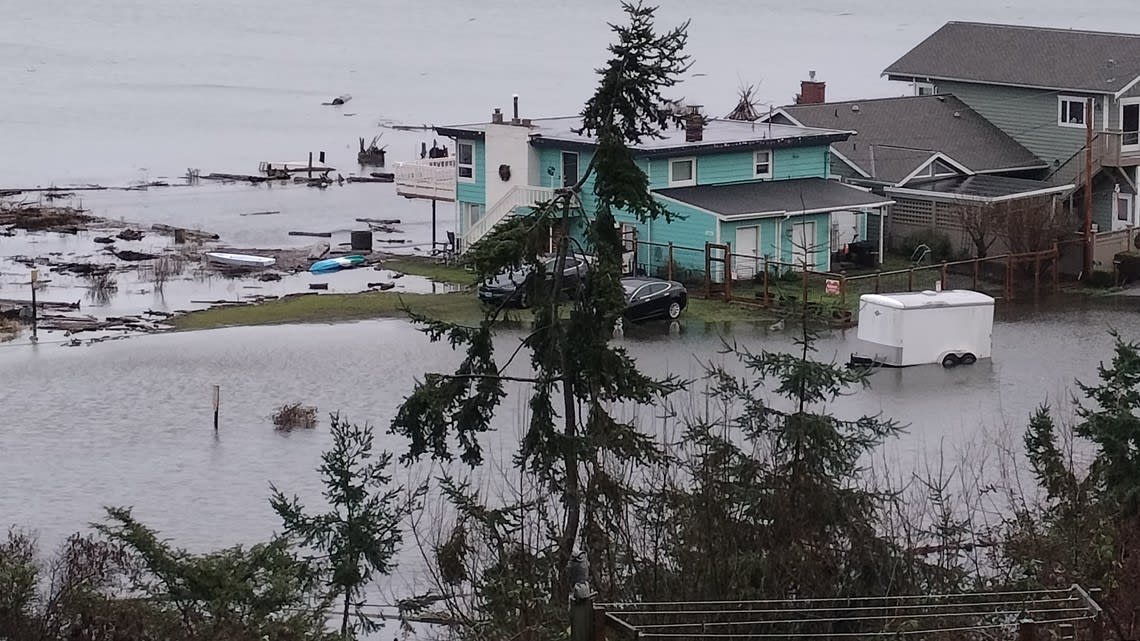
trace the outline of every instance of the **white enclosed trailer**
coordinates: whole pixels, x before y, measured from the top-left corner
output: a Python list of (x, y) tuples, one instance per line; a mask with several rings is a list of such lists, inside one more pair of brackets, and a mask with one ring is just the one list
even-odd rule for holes
[(941, 364), (946, 367), (972, 364), (979, 359), (990, 357), (994, 304), (992, 297), (971, 290), (951, 290), (885, 294), (867, 294), (860, 297), (858, 324), (859, 352), (852, 356), (852, 363), (872, 363), (894, 367), (928, 364)]

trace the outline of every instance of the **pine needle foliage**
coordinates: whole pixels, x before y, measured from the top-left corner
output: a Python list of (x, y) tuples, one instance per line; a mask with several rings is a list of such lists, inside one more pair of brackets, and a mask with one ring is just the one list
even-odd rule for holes
[[(409, 448), (402, 460), (413, 461), (425, 456), (440, 460), (458, 459), (474, 468), (484, 462), (478, 439), (491, 429), (508, 383), (530, 384), (530, 419), (514, 463), (553, 489), (565, 508), (565, 518), (557, 534), (557, 567), (564, 567), (579, 539), (583, 511), (599, 507), (598, 497), (583, 489), (600, 486), (593, 480), (605, 474), (603, 460), (637, 466), (659, 458), (659, 446), (630, 423), (613, 416), (614, 404), (651, 402), (680, 388), (683, 382), (672, 377), (657, 378), (641, 373), (625, 350), (610, 343), (615, 324), (624, 311), (625, 299), (621, 286), (623, 249), (616, 218), (618, 210), (644, 221), (668, 214), (650, 193), (648, 178), (635, 161), (630, 146), (659, 135), (665, 127), (662, 92), (674, 86), (690, 62), (684, 51), (687, 23), (660, 34), (654, 26), (655, 7), (625, 3), (626, 24), (611, 25), (616, 37), (606, 64), (598, 70), (599, 86), (582, 111), (582, 135), (595, 138), (596, 147), (590, 162), (575, 185), (557, 190), (553, 199), (498, 225), (468, 252), (469, 260), (481, 280), (508, 270), (530, 270), (526, 296), (534, 311), (534, 325), (515, 353), (529, 352), (532, 375), (515, 377), (505, 373), (515, 356), (500, 364), (496, 357), (492, 336), (506, 313), (502, 307), (490, 310), (478, 327), (462, 327), (413, 315), (432, 341), (446, 341), (466, 355), (453, 374), (428, 373), (404, 401), (391, 425), (391, 432), (407, 437)], [(571, 252), (592, 256), (590, 274), (569, 292), (562, 279), (566, 258)], [(560, 228), (551, 274), (540, 256), (549, 246), (551, 228)], [(582, 231), (582, 243), (570, 238), (574, 229)], [(594, 203), (593, 211), (584, 211), (583, 199)], [(593, 185), (591, 194), (582, 193), (587, 183)]]

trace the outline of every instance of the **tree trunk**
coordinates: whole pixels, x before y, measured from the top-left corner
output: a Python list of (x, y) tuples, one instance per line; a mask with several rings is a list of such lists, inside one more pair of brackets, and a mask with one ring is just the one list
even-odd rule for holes
[(350, 592), (346, 588), (344, 599), (344, 603), (342, 616), (341, 633), (342, 639), (348, 639), (348, 626), (350, 611)]
[[(566, 568), (571, 558), (580, 527), (581, 515), (579, 464), (577, 452), (577, 415), (574, 394), (574, 380), (569, 368), (568, 355), (564, 348), (561, 354), (562, 384), (564, 407), (564, 432), (568, 446), (563, 455), (565, 471), (565, 486), (563, 497), (566, 513), (557, 556), (559, 584), (553, 592), (561, 600), (568, 598), (570, 588), (566, 579)], [(553, 297), (551, 301), (553, 321), (561, 323), (557, 308), (557, 299), (560, 294), (562, 274), (565, 268), (565, 260), (569, 245), (569, 236), (565, 232), (560, 238), (554, 277)], [(564, 195), (562, 222), (564, 231), (569, 229), (569, 214), (572, 192)]]

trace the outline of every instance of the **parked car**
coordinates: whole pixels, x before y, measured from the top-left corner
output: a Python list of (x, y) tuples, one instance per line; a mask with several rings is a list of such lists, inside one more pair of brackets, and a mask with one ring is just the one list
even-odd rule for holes
[[(524, 308), (529, 306), (531, 296), (537, 283), (533, 283), (534, 268), (528, 265), (519, 269), (507, 271), (480, 285), (478, 289), (478, 298), (486, 304), (499, 305), (505, 302)], [(563, 292), (574, 291), (586, 277), (590, 270), (590, 260), (586, 255), (571, 254), (566, 256), (562, 275), (561, 286)], [(554, 274), (557, 263), (557, 256), (545, 256), (541, 258), (544, 268), (544, 287), (553, 286)]]
[(628, 277), (620, 280), (626, 295), (627, 304), (624, 317), (631, 321), (637, 321), (658, 318), (677, 319), (687, 305), (687, 291), (681, 283), (650, 277)]

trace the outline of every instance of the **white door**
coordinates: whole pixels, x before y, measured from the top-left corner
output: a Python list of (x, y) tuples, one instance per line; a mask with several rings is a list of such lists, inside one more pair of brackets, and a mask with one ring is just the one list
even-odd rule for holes
[(1131, 152), (1140, 152), (1140, 98), (1121, 100), (1121, 109), (1122, 151)]
[(750, 279), (756, 276), (760, 269), (758, 257), (759, 243), (759, 226), (747, 226), (736, 228), (736, 239), (732, 249), (733, 255), (733, 279)]
[(1134, 204), (1134, 198), (1132, 194), (1122, 193), (1118, 193), (1114, 195), (1115, 207), (1113, 222), (1113, 230), (1118, 230), (1137, 225)]
[(858, 240), (859, 234), (859, 222), (858, 213), (851, 211), (837, 211), (831, 213), (831, 223), (832, 227), (831, 242), (831, 249), (835, 252), (841, 251), (843, 247)]
[(629, 275), (635, 274), (636, 269), (637, 247), (637, 230), (636, 225), (627, 223), (622, 223), (620, 227), (620, 231), (623, 244), (623, 256), (624, 274)]
[(792, 262), (794, 269), (803, 270), (805, 265), (811, 271), (815, 266), (815, 253), (817, 249), (815, 221), (794, 223), (791, 228), (792, 232), (791, 242), (792, 248)]

